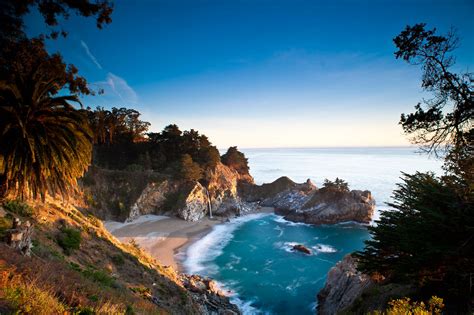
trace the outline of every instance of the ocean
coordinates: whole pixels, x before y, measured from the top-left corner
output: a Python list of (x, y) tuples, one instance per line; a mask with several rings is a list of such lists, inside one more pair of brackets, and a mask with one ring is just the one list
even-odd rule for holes
[[(211, 232), (190, 246), (187, 250), (184, 266), (187, 272), (196, 273), (214, 278), (239, 306), (245, 314), (313, 314), (316, 306), (316, 294), (323, 287), (328, 270), (346, 254), (363, 248), (364, 241), (371, 237), (365, 226), (352, 223), (314, 227), (306, 224), (289, 222), (274, 214), (252, 214), (215, 227)], [(400, 181), (401, 172), (409, 173), (431, 171), (441, 175), (442, 161), (416, 152), (416, 148), (281, 148), (277, 149), (242, 149), (249, 161), (250, 170), (257, 184), (272, 182), (282, 176), (287, 176), (297, 182), (302, 182), (309, 178), (319, 187), (326, 178), (332, 180), (338, 177), (348, 181), (350, 189), (371, 190), (377, 204), (375, 218), (379, 217), (380, 212), (390, 208), (385, 204), (391, 201), (392, 192)], [(291, 251), (291, 246), (298, 243), (311, 248), (313, 253), (309, 256)]]

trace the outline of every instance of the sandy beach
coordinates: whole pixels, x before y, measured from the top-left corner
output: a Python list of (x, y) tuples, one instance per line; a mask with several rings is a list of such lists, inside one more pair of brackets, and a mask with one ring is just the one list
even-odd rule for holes
[[(105, 227), (118, 239), (123, 242), (128, 242), (133, 239), (146, 251), (154, 258), (158, 260), (161, 264), (171, 266), (177, 271), (184, 272), (179, 260), (176, 258), (176, 254), (183, 250), (192, 243), (212, 230), (215, 225), (222, 224), (227, 220), (224, 218), (215, 218), (211, 219), (207, 217), (195, 222), (186, 221), (176, 217), (172, 217), (151, 215), (140, 216), (137, 220), (126, 223), (111, 221), (104, 222)], [(273, 212), (274, 208), (268, 208), (264, 207), (257, 212)]]

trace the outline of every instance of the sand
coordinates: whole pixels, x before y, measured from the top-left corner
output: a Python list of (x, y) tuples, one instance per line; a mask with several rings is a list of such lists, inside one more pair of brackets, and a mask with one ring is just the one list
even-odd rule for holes
[[(207, 217), (195, 222), (190, 222), (174, 217), (149, 215), (142, 216), (131, 222), (123, 223), (112, 221), (108, 221), (104, 223), (105, 227), (118, 239), (123, 242), (128, 242), (133, 239), (146, 251), (163, 265), (172, 267), (180, 272), (184, 272), (183, 267), (180, 263), (180, 259), (176, 257), (179, 252), (184, 252), (185, 248), (211, 231), (214, 226), (220, 224), (225, 224), (226, 219), (222, 218), (215, 218), (211, 219)], [(264, 207), (257, 212), (274, 212), (273, 208)]]

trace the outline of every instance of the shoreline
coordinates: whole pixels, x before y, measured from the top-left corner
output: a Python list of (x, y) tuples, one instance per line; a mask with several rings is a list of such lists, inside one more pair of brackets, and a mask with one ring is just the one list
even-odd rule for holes
[[(136, 221), (124, 223), (113, 221), (108, 221), (104, 222), (105, 228), (115, 237), (120, 241), (126, 243), (133, 239), (144, 250), (164, 266), (170, 266), (178, 272), (183, 273), (185, 272), (183, 264), (186, 258), (187, 249), (193, 244), (212, 231), (215, 226), (227, 223), (228, 217), (215, 217), (211, 219), (208, 217), (192, 222), (175, 217), (151, 215), (140, 216)], [(273, 213), (274, 209), (270, 207), (263, 207), (258, 210), (246, 213), (241, 216), (257, 213)]]

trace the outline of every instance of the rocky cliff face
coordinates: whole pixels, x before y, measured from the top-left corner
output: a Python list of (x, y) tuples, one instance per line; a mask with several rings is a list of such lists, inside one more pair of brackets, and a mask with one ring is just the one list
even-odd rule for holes
[(170, 215), (177, 215), (185, 220), (196, 221), (209, 214), (212, 208), (213, 215), (225, 216), (239, 213), (243, 209), (249, 208), (249, 204), (243, 204), (239, 197), (238, 186), (242, 184), (253, 185), (253, 178), (249, 175), (242, 175), (231, 168), (219, 163), (216, 167), (205, 174), (206, 179), (204, 185), (198, 182), (186, 183), (174, 180), (162, 174), (151, 172), (135, 172), (104, 170), (96, 168), (92, 168), (83, 181), (85, 198), (90, 207), (94, 210), (96, 215), (102, 219), (112, 219), (121, 221), (132, 220), (141, 215), (147, 214)]
[(336, 266), (332, 267), (328, 273), (326, 282), (324, 288), (317, 294), (318, 302), (317, 312), (321, 315), (333, 315), (348, 309), (361, 295), (365, 290), (374, 285), (369, 276), (361, 273), (356, 269), (357, 265), (357, 261), (349, 254), (344, 257), (342, 261), (338, 262)]
[(350, 191), (338, 190), (334, 188), (323, 188), (319, 189), (308, 179), (305, 183), (299, 184), (295, 183), (285, 176), (272, 183), (259, 186), (247, 186), (242, 189), (247, 201), (260, 201), (263, 206), (275, 207), (275, 213), (282, 215), (288, 220), (296, 222), (303, 222), (316, 225), (321, 224), (333, 224), (348, 221), (354, 221), (362, 223), (370, 223), (375, 207), (375, 201), (372, 197), (370, 191), (364, 191), (354, 190)]

